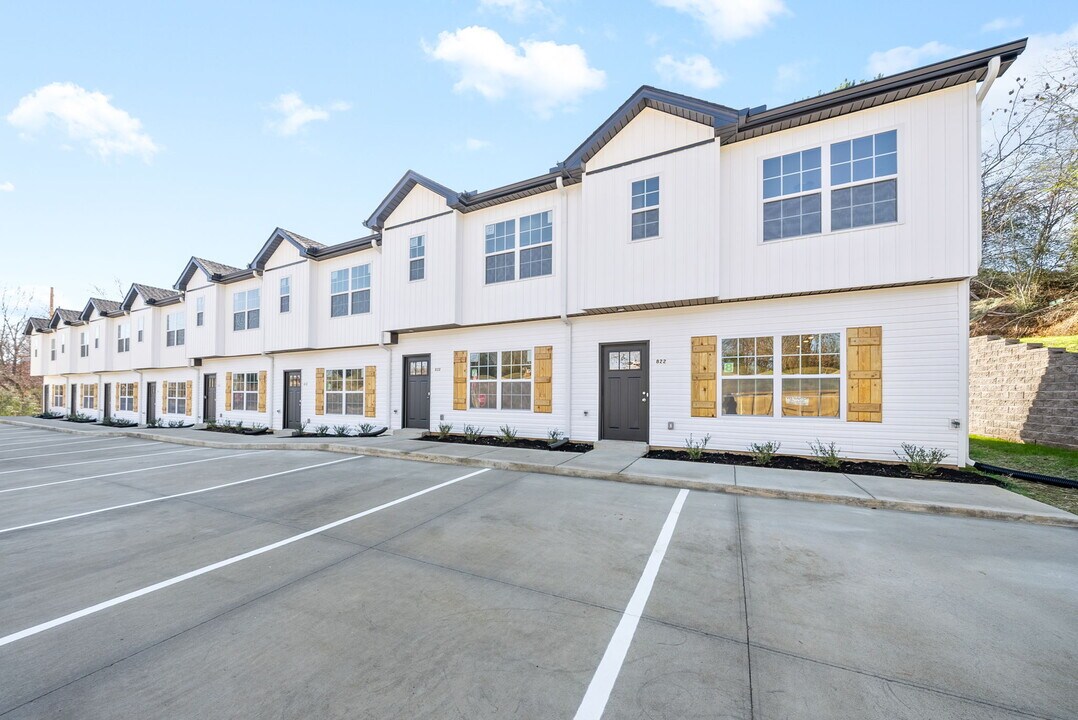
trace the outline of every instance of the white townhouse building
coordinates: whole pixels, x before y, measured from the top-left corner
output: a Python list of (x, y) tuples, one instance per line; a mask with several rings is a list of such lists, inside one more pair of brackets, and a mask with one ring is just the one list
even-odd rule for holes
[(328, 246), (279, 228), (242, 267), (191, 257), (171, 290), (136, 284), (120, 302), (91, 298), (80, 312), (63, 309), (30, 322), (33, 374), (44, 376), (46, 407), (148, 422), (157, 418), (261, 423), (277, 428), (364, 423), (396, 429), (476, 426), (493, 435), (504, 424), (534, 438), (556, 429), (575, 440), (624, 439), (671, 447), (710, 434), (709, 448), (740, 451), (753, 441), (779, 441), (784, 453), (805, 454), (813, 440), (835, 441), (849, 457), (888, 460), (902, 441), (945, 449), (955, 465), (967, 462), (968, 285), (980, 263), (980, 104), (989, 86), (1025, 48), (1018, 41), (782, 106), (740, 109), (643, 86), (561, 162), (542, 175), (484, 192), (461, 193), (409, 170), (364, 223), (369, 232), (355, 240)]

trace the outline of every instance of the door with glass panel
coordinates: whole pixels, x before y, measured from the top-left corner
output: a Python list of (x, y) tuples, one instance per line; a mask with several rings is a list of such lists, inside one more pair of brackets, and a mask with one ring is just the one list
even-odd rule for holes
[(601, 399), (600, 438), (611, 439), (648, 442), (649, 436), (649, 403), (648, 342), (600, 345)]
[(426, 430), (430, 429), (430, 355), (416, 355), (404, 357), (404, 405), (405, 409), (404, 428), (416, 428)]

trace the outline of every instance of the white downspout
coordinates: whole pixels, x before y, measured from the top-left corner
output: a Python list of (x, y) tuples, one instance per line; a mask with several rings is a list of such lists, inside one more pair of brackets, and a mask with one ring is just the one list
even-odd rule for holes
[[(384, 316), (385, 304), (385, 290), (386, 284), (382, 276), (385, 270), (383, 248), (381, 243), (374, 243), (380, 257), (379, 270), (379, 310), (378, 333), (378, 346), (387, 352), (388, 356), (386, 379), (388, 391), (386, 395), (386, 426), (391, 435), (392, 433), (393, 375), (393, 349), (385, 344)], [(377, 386), (375, 389), (377, 398)]]
[(566, 399), (567, 425), (565, 433), (567, 438), (571, 437), (573, 419), (572, 408), (572, 380), (573, 326), (568, 317), (568, 290), (569, 286), (568, 273), (569, 264), (568, 207), (567, 192), (563, 179), (560, 175), (556, 180), (556, 186), (559, 191), (560, 214), (560, 234), (562, 239), (561, 260), (561, 283), (562, 297), (560, 318), (562, 322), (567, 326), (568, 332), (567, 353), (568, 361), (566, 365), (568, 369), (566, 385)]
[(977, 91), (976, 98), (978, 105), (982, 103), (997, 77), (1001, 66), (1001, 60), (1000, 56), (994, 56), (989, 62), (987, 69), (986, 75)]

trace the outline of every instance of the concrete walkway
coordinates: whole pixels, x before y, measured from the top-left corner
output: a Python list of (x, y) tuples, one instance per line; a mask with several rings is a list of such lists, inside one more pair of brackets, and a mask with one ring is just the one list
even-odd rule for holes
[(600, 441), (592, 451), (583, 454), (436, 442), (419, 439), (420, 432), (406, 430), (373, 438), (337, 437), (290, 438), (283, 435), (252, 436), (209, 432), (197, 429), (123, 428), (21, 417), (0, 419), (3, 424), (85, 436), (103, 435), (127, 436), (186, 445), (226, 449), (315, 450), (587, 478), (766, 497), (832, 503), (872, 508), (1006, 520), (1078, 528), (1078, 516), (995, 486), (843, 474), (649, 459), (643, 457), (648, 447), (642, 443)]

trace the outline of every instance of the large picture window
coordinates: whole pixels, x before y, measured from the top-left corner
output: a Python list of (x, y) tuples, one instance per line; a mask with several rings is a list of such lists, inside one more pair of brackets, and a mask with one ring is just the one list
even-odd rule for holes
[(631, 205), (632, 209), (631, 226), (631, 240), (638, 240), (658, 236), (660, 231), (659, 222), (660, 180), (658, 176), (632, 182), (631, 187)]
[(170, 414), (187, 415), (186, 386), (186, 382), (166, 382), (166, 412)]
[(336, 317), (366, 313), (370, 312), (371, 299), (370, 295), (371, 281), (370, 264), (365, 264), (331, 272), (331, 317)]
[(349, 369), (327, 369), (325, 375), (325, 413), (332, 415), (362, 415), (364, 410), (364, 379), (363, 368), (351, 368)]
[(258, 373), (234, 373), (232, 380), (232, 409), (239, 411), (257, 411), (258, 405), (258, 392), (259, 388)]
[(168, 314), (166, 318), (166, 346), (170, 347), (177, 346), (181, 346), (185, 344), (185, 314), (183, 311)]
[(131, 412), (135, 411), (134, 399), (135, 391), (135, 383), (119, 383), (117, 388), (118, 410)]
[(233, 331), (256, 329), (260, 326), (260, 289), (256, 288), (250, 290), (233, 293)]
[(723, 338), (721, 346), (722, 350), (721, 371), (722, 415), (773, 416), (774, 380), (774, 337), (768, 336), (739, 338)]
[(815, 333), (817, 334), (784, 335), (781, 340), (781, 368), (782, 376), (781, 399), (782, 415), (786, 417), (839, 417), (840, 400), (841, 338), (839, 333)]
[(515, 350), (511, 351), (470, 353), (469, 362), (469, 407), (475, 409), (489, 409), (530, 410), (532, 406), (532, 358), (530, 350)]
[(819, 233), (822, 229), (821, 222), (821, 148), (818, 147), (763, 160), (763, 240), (768, 241)]
[(831, 192), (831, 230), (839, 230), (897, 221), (897, 131), (892, 130), (830, 145), (831, 185), (836, 187)]

